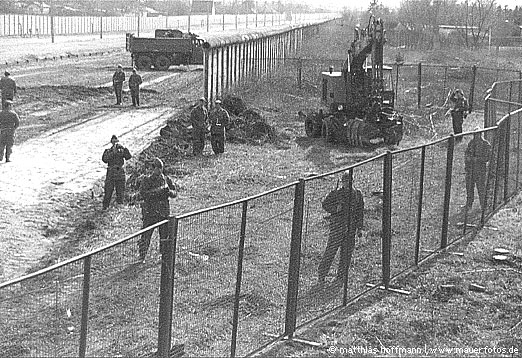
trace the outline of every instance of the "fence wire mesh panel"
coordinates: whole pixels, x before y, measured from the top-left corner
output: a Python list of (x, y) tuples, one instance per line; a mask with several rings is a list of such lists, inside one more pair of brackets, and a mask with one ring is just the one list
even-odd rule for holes
[(203, 212), (180, 219), (178, 226), (174, 275), (174, 286), (172, 332), (172, 345), (183, 344), (187, 356), (230, 356), (230, 347), (237, 267), (238, 249), (241, 227), (242, 205), (236, 204)]
[(426, 153), (424, 173), (424, 179), (423, 198), (421, 216), (421, 223), (419, 253), (419, 259), (424, 258), (440, 247), (441, 232), (443, 213), (443, 208), (445, 187), (446, 167), (447, 140), (426, 146)]
[(416, 149), (393, 154), (392, 165), (392, 210), (391, 214), (392, 224), (391, 267), (391, 276), (394, 276), (408, 267), (415, 265), (415, 256), (417, 225), (419, 194), (419, 188), (421, 164), (421, 149)]
[(0, 297), (0, 357), (66, 357), (78, 355), (80, 327), (82, 308), (82, 294), (83, 264), (80, 260), (24, 280), (2, 289)]
[(521, 136), (522, 135), (521, 131), (522, 109), (510, 115), (509, 140), (509, 181), (508, 196), (510, 197), (517, 193), (521, 186), (520, 183), (521, 179), (520, 175), (522, 171), (520, 163)]
[[(86, 352), (87, 356), (101, 356), (134, 355), (138, 352), (149, 352), (155, 350), (158, 329), (159, 283), (161, 260), (159, 252), (158, 228), (153, 230), (151, 243), (144, 263), (139, 260), (138, 241), (146, 238), (147, 234), (143, 234), (143, 239), (139, 236), (130, 239), (97, 254), (92, 256), (89, 310), (89, 329)], [(151, 229), (146, 232), (151, 234)]]
[(248, 208), (241, 289), (241, 293), (239, 297), (239, 319), (236, 356), (243, 356), (267, 343), (284, 333), (285, 313), (287, 291), (292, 221), (294, 207), (295, 185), (248, 201)]

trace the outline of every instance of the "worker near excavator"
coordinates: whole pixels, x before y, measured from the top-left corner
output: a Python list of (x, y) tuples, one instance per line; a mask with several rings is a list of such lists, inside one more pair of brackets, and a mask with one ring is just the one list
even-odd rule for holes
[(228, 113), (222, 106), (221, 100), (217, 99), (215, 102), (215, 108), (210, 112), (209, 116), (212, 148), (215, 154), (219, 154), (224, 153), (225, 141), (226, 133), (226, 127), (229, 123), (230, 117)]
[(4, 72), (4, 78), (3, 76), (0, 80), (0, 88), (2, 95), (2, 109), (6, 108), (6, 101), (13, 101), (17, 90), (15, 81), (10, 77), (10, 73), (7, 71)]
[(318, 285), (323, 286), (327, 275), (330, 269), (332, 262), (340, 248), (341, 250), (337, 274), (337, 279), (341, 281), (350, 266), (353, 252), (355, 245), (355, 239), (356, 235), (360, 236), (363, 225), (364, 209), (364, 199), (361, 191), (350, 185), (350, 176), (348, 172), (344, 172), (341, 178), (342, 186), (331, 191), (322, 202), (323, 209), (329, 213), (329, 235), (327, 245), (318, 268)]
[[(145, 176), (140, 184), (139, 194), (143, 201), (142, 210), (143, 229), (169, 218), (170, 210), (169, 198), (175, 198), (177, 195), (176, 187), (170, 178), (164, 174), (164, 165), (162, 159), (155, 158), (152, 164), (152, 171), (149, 175)], [(144, 232), (138, 241), (139, 260), (143, 263), (150, 245), (151, 237), (154, 230), (149, 230)], [(167, 222), (158, 227), (160, 239), (160, 243), (168, 239), (169, 235)]]
[(121, 64), (117, 64), (117, 69), (113, 75), (113, 87), (115, 92), (116, 98), (116, 105), (121, 105), (122, 103), (122, 93), (123, 83), (125, 80), (125, 72), (123, 71), (123, 67)]
[(465, 151), (465, 176), (467, 197), (466, 204), (464, 207), (465, 210), (471, 210), (474, 200), (474, 191), (476, 186), (478, 192), (479, 200), (482, 209), (484, 209), (484, 204), (486, 192), (487, 162), (489, 162), (491, 151), (491, 146), (489, 142), (482, 137), (482, 132), (477, 128)]
[[(469, 104), (461, 89), (455, 89), (451, 95), (449, 99), (453, 104), (453, 108), (449, 109), (446, 113), (446, 115), (451, 114), (452, 119), (453, 131), (455, 135), (462, 133), (463, 129), (463, 122), (469, 112)], [(458, 136), (455, 140), (459, 144), (462, 140), (462, 136)]]
[(142, 83), (142, 76), (137, 73), (137, 69), (133, 67), (132, 73), (129, 78), (129, 89), (131, 94), (132, 102), (132, 106), (136, 107), (136, 106), (140, 107), (140, 86)]
[(119, 143), (119, 140), (116, 135), (113, 135), (110, 141), (112, 146), (104, 151), (102, 157), (102, 161), (108, 165), (104, 188), (103, 210), (107, 210), (109, 206), (114, 189), (116, 189), (116, 200), (118, 204), (123, 204), (124, 200), (124, 195), (126, 180), (125, 172), (123, 166), (125, 161), (130, 159), (131, 155), (128, 149)]
[(203, 97), (198, 100), (197, 105), (192, 109), (190, 116), (190, 121), (192, 125), (192, 134), (193, 154), (194, 156), (201, 155), (203, 152), (205, 144), (205, 136), (207, 132), (207, 128), (208, 114), (206, 106), (207, 100)]

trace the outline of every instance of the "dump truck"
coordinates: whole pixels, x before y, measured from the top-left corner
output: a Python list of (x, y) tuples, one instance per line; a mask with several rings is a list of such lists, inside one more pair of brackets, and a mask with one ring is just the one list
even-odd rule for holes
[(394, 108), (395, 93), (393, 88), (392, 73), (392, 68), (383, 64), (383, 49), (385, 41), (384, 22), (371, 16), (366, 29), (355, 28), (354, 38), (348, 52), (348, 58), (345, 62), (341, 71), (334, 71), (332, 67), (327, 71), (322, 72), (322, 103), (324, 107), (307, 115), (300, 111), (299, 115), (304, 117), (305, 131), (308, 137), (322, 137), (328, 142), (337, 142), (356, 147), (369, 147), (379, 145), (398, 145), (403, 135), (403, 124), (402, 117)]
[(140, 70), (148, 70), (153, 68), (156, 70), (166, 71), (171, 66), (178, 65), (203, 64), (203, 46), (204, 40), (192, 33), (183, 33), (182, 31), (174, 29), (156, 29), (154, 38), (146, 37), (137, 37), (131, 33), (126, 33), (126, 50), (131, 53), (133, 65)]

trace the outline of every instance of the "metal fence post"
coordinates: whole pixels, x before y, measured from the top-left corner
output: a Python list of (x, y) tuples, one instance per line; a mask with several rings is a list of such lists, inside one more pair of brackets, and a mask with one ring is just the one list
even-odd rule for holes
[(209, 67), (209, 51), (208, 49), (204, 49), (204, 94), (203, 96), (207, 99), (211, 97), (209, 91), (209, 82), (210, 78)]
[[(352, 204), (355, 199), (353, 196), (353, 190), (350, 189), (353, 187), (353, 168), (350, 168), (348, 172), (348, 188), (350, 188), (349, 193), (349, 200), (350, 205), (348, 205), (348, 217), (347, 228), (351, 228), (353, 224), (352, 216), (353, 216), (352, 208), (353, 208)], [(347, 264), (344, 268), (344, 272), (342, 273), (343, 277), (343, 306), (346, 306), (348, 301), (348, 292), (347, 294), (348, 286), (348, 279), (349, 265)], [(348, 246), (348, 242), (344, 241), (341, 245)], [(344, 252), (341, 250), (341, 254)]]
[(508, 116), (505, 120), (504, 143), (504, 171), (505, 174), (504, 179), (504, 202), (507, 203), (510, 195), (509, 188), (510, 158), (509, 159), (510, 149), (510, 144), (511, 116)]
[(421, 232), (422, 211), (423, 201), (424, 187), (425, 165), (426, 150), (426, 146), (423, 146), (421, 150), (421, 160), (420, 167), (419, 184), (418, 195), (417, 218), (416, 238), (415, 247), (415, 265), (417, 265), (419, 261), (420, 242)]
[(473, 108), (474, 100), (474, 94), (475, 90), (476, 78), (477, 67), (478, 66), (474, 65), (472, 67), (472, 80), (470, 88), (469, 101), (469, 113), (471, 113)]
[(382, 220), (382, 277), (385, 288), (388, 289), (390, 280), (391, 270), (391, 232), (392, 226), (391, 222), (392, 204), (392, 152), (387, 150), (383, 163), (383, 197)]
[(159, 317), (158, 324), (158, 349), (157, 354), (159, 358), (169, 358), (169, 354), (171, 347), (172, 315), (174, 278), (175, 258), (178, 224), (178, 219), (174, 217), (169, 219), (168, 225), (169, 227), (169, 235), (168, 239), (160, 242), (160, 249), (162, 256), (161, 268), (160, 287)]
[(296, 327), (297, 313), (297, 304), (299, 281), (299, 275), (301, 256), (301, 246), (303, 221), (304, 203), (305, 183), (304, 179), (300, 179), (295, 188), (294, 203), (292, 225), (289, 270), (288, 273), (288, 281), (286, 307), (285, 328), (284, 335), (292, 339)]
[(86, 346), (88, 326), (89, 299), (90, 291), (91, 265), (91, 257), (90, 255), (84, 258), (83, 288), (82, 303), (81, 326), (80, 331), (79, 354), (79, 358), (84, 358), (86, 354)]
[(237, 337), (239, 314), (239, 305), (241, 289), (243, 267), (244, 253), (245, 240), (247, 219), (246, 219), (248, 207), (248, 201), (244, 201), (242, 204), (242, 212), (240, 234), (238, 253), (236, 280), (235, 295), (233, 316), (232, 329), (231, 348), (231, 352), (230, 356), (233, 358), (236, 354), (237, 341)]
[(446, 171), (445, 180), (445, 189), (443, 207), (442, 229), (441, 232), (441, 248), (446, 248), (448, 241), (449, 208), (451, 195), (452, 175), (453, 161), (455, 141), (453, 133), (449, 138), (448, 142), (447, 151)]
[(489, 198), (489, 190), (492, 177), (493, 175), (497, 176), (493, 172), (493, 160), (495, 157), (495, 150), (498, 149), (498, 138), (499, 128), (497, 127), (494, 131), (490, 131), (494, 136), (493, 138), (492, 149), (489, 160), (487, 177), (486, 178), (485, 190), (485, 194), (483, 206), (481, 216), (481, 226), (484, 226), (488, 200)]
[(422, 63), (418, 63), (418, 76), (417, 95), (417, 105), (419, 109), (421, 105), (421, 93), (422, 75)]

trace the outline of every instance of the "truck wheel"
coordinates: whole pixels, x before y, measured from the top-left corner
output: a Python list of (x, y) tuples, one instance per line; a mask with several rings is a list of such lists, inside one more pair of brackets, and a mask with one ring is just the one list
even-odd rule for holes
[(170, 60), (167, 56), (163, 55), (158, 55), (160, 56), (156, 57), (154, 65), (155, 65), (155, 69), (158, 70), (165, 71), (166, 69), (167, 71), (170, 66)]
[(151, 68), (152, 64), (152, 60), (149, 56), (145, 55), (139, 55), (136, 61), (136, 67), (141, 70), (144, 69), (144, 70), (148, 70)]

